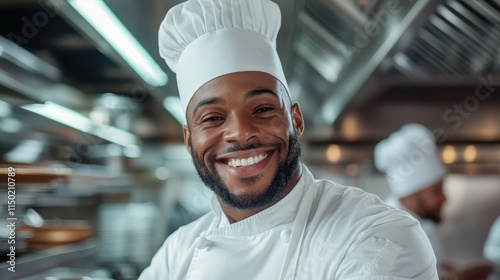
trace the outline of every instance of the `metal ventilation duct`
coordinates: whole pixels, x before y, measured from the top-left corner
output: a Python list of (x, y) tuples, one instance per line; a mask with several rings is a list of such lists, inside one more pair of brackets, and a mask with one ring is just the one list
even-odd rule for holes
[(398, 70), (408, 77), (415, 78), (426, 78), (440, 76), (457, 78), (475, 76), (490, 72), (499, 65), (500, 27), (500, 0), (483, 1), (464, 0), (464, 1), (451, 0), (438, 6), (435, 13), (431, 15), (426, 25), (420, 30), (418, 35), (409, 47), (403, 52), (396, 55), (395, 64)]

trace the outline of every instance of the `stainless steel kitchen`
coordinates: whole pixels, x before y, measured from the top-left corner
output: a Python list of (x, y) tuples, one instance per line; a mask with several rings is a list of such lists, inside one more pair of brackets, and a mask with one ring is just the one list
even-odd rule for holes
[[(170, 0), (0, 0), (0, 279), (104, 279), (127, 280), (138, 279), (169, 236), (217, 208), (214, 193), (195, 164), (194, 141), (203, 146), (204, 139), (183, 140), (190, 132), (183, 131), (187, 107), (179, 97), (185, 89), (179, 87), (180, 74), (166, 64), (161, 48), (162, 24), (168, 11), (186, 1)], [(442, 190), (446, 197), (435, 227), (450, 275), (456, 278), (444, 277), (437, 269), (441, 279), (499, 279), (500, 271), (500, 235), (494, 249), (486, 249), (493, 232), (492, 227), (500, 212), (500, 0), (272, 0), (281, 10), (281, 27), (276, 39), (276, 48), (292, 102), (299, 104), (305, 127), (300, 137), (301, 161), (316, 179), (324, 179), (378, 196), (383, 201), (392, 196), (394, 180), (379, 166), (401, 147), (391, 141), (406, 127), (424, 127), (436, 145), (435, 158), (444, 169)], [(397, 156), (399, 170), (414, 170), (425, 164), (427, 173), (412, 177), (416, 181), (438, 171), (425, 161), (415, 164), (427, 150), (422, 145), (408, 162)], [(175, 276), (169, 274), (160, 279), (201, 279)], [(382, 144), (387, 144), (383, 156), (376, 153)], [(295, 277), (286, 279), (327, 279), (323, 277)], [(426, 279), (422, 278), (367, 278), (354, 279)], [(236, 161), (224, 164), (236, 170)], [(233, 279), (213, 276), (202, 279)], [(187, 0), (217, 3), (227, 1)], [(201, 55), (209, 57), (208, 46)], [(239, 279), (263, 279), (257, 276)], [(334, 279), (348, 279), (334, 274)], [(201, 248), (197, 238), (194, 247)]]

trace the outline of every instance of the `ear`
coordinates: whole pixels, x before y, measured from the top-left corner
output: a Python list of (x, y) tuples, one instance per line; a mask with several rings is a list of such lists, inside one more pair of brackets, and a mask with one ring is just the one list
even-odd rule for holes
[(305, 126), (303, 116), (300, 107), (298, 103), (296, 103), (292, 105), (292, 121), (295, 128), (299, 137), (303, 134)]
[(189, 153), (191, 154), (191, 146), (190, 135), (189, 128), (187, 124), (183, 124), (185, 125), (182, 125), (183, 132), (183, 136), (185, 145), (186, 146)]

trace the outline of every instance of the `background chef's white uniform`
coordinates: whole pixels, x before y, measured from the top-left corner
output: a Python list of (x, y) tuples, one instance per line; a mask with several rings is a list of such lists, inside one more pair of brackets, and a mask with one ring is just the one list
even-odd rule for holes
[[(409, 213), (416, 219), (420, 222), (421, 226), (429, 240), (436, 258), (437, 266), (439, 269), (442, 263), (446, 261), (446, 255), (443, 249), (441, 238), (439, 234), (438, 229), (435, 222), (421, 218), (405, 207), (401, 203), (397, 197), (390, 196), (384, 201), (389, 205), (398, 209), (400, 209)], [(444, 273), (443, 271), (439, 273)]]
[(500, 280), (500, 215), (492, 225), (488, 234), (484, 247), (484, 257), (495, 265), (493, 273), (489, 276), (488, 280)]
[[(171, 279), (215, 280), (280, 279), (310, 280), (315, 279), (394, 279), (415, 279), (428, 280), (437, 279), (435, 259), (429, 242), (418, 222), (408, 214), (384, 205), (376, 195), (369, 194), (357, 188), (341, 186), (326, 180), (315, 180), (310, 172), (303, 165), (303, 175), (293, 190), (275, 205), (255, 215), (237, 223), (230, 224), (214, 198), (212, 211), (196, 221), (181, 228), (170, 236), (154, 257), (150, 266), (141, 274), (140, 280)], [(287, 266), (283, 267), (287, 250), (294, 250), (294, 258)], [(306, 220), (294, 226), (298, 218), (305, 210), (308, 214)], [(293, 229), (300, 234), (297, 241), (290, 241)], [(311, 205), (310, 209), (303, 209), (304, 205)]]
[(425, 126), (415, 123), (410, 123), (403, 126), (398, 130), (394, 132), (387, 138), (376, 144), (374, 153), (375, 159), (375, 164), (378, 170), (386, 174), (391, 193), (386, 200), (387, 204), (396, 208), (408, 212), (420, 222), (423, 229), (429, 239), (436, 257), (439, 275), (445, 275), (441, 265), (446, 261), (446, 257), (438, 231), (436, 223), (427, 219), (423, 219), (404, 206), (400, 201), (400, 199), (422, 190), (437, 182), (445, 177), (447, 173), (446, 169), (440, 158), (434, 135)]

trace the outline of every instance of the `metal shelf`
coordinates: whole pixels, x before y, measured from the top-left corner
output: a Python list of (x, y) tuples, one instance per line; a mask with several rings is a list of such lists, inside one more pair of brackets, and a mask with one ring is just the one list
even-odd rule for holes
[(15, 273), (8, 270), (9, 265), (5, 263), (0, 264), (0, 278), (4, 280), (17, 279), (35, 279), (28, 276), (34, 276), (39, 278), (41, 273), (45, 272), (58, 267), (69, 265), (76, 262), (83, 263), (91, 268), (95, 268), (96, 266), (95, 261), (97, 253), (97, 240), (91, 239), (86, 241), (68, 245), (60, 246), (53, 248), (26, 254), (17, 257), (16, 262)]

